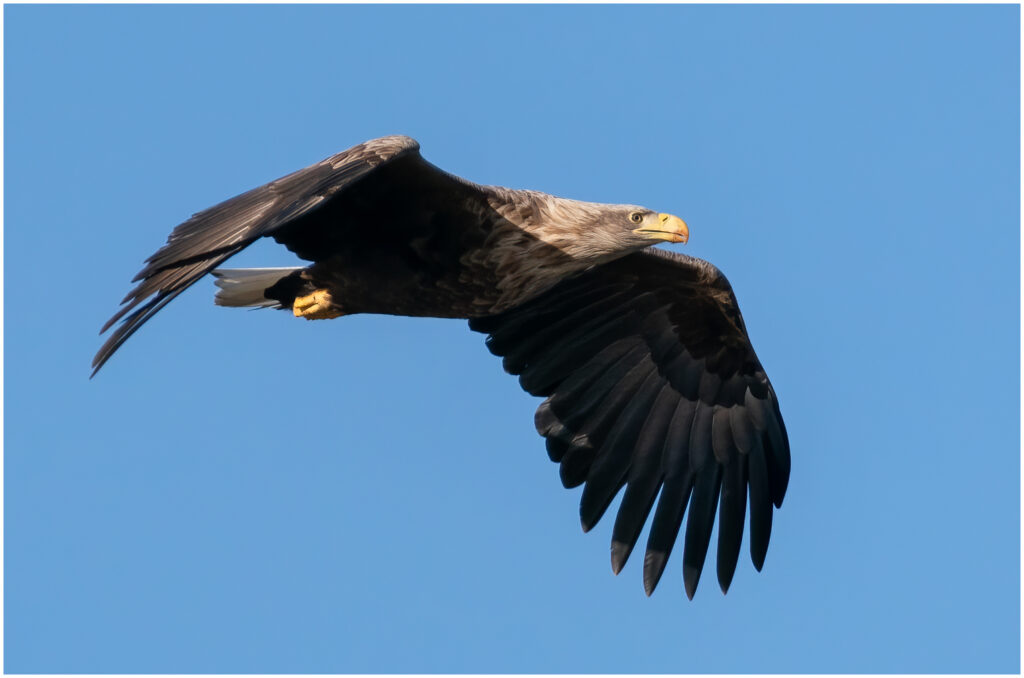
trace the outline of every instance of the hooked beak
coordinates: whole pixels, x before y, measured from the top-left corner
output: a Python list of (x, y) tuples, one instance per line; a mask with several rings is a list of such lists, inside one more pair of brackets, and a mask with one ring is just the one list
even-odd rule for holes
[(673, 215), (663, 213), (658, 215), (658, 225), (654, 227), (644, 227), (633, 230), (633, 233), (655, 240), (663, 240), (675, 243), (684, 243), (688, 242), (689, 232), (687, 224), (681, 219)]

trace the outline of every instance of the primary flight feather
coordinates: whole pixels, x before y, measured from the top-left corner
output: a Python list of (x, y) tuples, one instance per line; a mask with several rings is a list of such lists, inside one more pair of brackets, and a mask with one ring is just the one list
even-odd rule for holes
[[(584, 530), (592, 529), (622, 487), (626, 488), (614, 523), (611, 554), (613, 571), (620, 572), (654, 508), (643, 568), (644, 589), (649, 595), (658, 583), (685, 517), (682, 576), (688, 597), (695, 593), (718, 511), (717, 575), (723, 591), (728, 589), (737, 564), (746, 513), (750, 515), (750, 555), (760, 571), (769, 542), (773, 509), (782, 505), (790, 470), (789, 444), (775, 393), (753, 350), (731, 286), (717, 268), (699, 259), (647, 248), (658, 241), (686, 243), (690, 231), (681, 219), (637, 206), (586, 203), (535, 192), (474, 184), (438, 169), (421, 158), (417, 141), (403, 135), (371, 140), (201, 212), (177, 227), (132, 282), (139, 282), (101, 332), (119, 324), (93, 359), (94, 374), (147, 319), (209, 272), (218, 278), (216, 303), (227, 306), (268, 306), (292, 310), (295, 316), (316, 320), (360, 313), (469, 319), (471, 329), (488, 334), (487, 346), (530, 394), (544, 397), (534, 420), (566, 487), (584, 485), (579, 512)], [(271, 237), (312, 265), (294, 268), (215, 270), (224, 261), (261, 237)]]

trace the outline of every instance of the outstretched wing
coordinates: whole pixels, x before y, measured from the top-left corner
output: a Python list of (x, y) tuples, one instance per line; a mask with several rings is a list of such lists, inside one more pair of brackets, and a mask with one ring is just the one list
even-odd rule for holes
[(702, 260), (652, 249), (626, 256), (564, 281), (531, 301), (501, 314), (469, 321), (472, 329), (489, 334), (487, 345), (530, 394), (547, 397), (536, 412), (536, 424), (567, 488), (585, 484), (579, 509), (585, 532), (595, 525), (620, 489), (626, 487), (613, 530), (611, 555), (613, 570), (618, 574), (631, 552), (660, 491), (644, 560), (644, 587), (649, 596), (657, 586), (689, 505), (684, 541), (683, 572), (687, 596), (694, 595), (709, 545), (717, 504), (719, 517), (718, 578), (724, 592), (731, 582), (739, 554), (749, 493), (751, 558), (760, 571), (769, 542), (773, 507), (781, 506), (790, 471), (790, 448), (775, 394), (752, 348), (732, 289), (720, 271)]
[(272, 234), (278, 229), (316, 211), (331, 199), (382, 165), (411, 154), (418, 156), (419, 143), (407, 136), (389, 136), (365, 142), (308, 167), (237, 196), (199, 213), (175, 228), (165, 245), (148, 259), (145, 266), (132, 280), (139, 283), (121, 302), (123, 306), (101, 329), (102, 334), (123, 317), (123, 322), (98, 351), (93, 361), (93, 375), (129, 337), (164, 306), (214, 268), (261, 237)]

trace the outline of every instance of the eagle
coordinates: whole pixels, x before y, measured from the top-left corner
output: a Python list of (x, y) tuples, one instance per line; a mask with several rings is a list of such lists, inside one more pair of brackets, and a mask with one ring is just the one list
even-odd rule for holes
[[(583, 530), (589, 532), (624, 487), (612, 530), (611, 563), (615, 575), (624, 567), (653, 508), (643, 565), (643, 587), (649, 596), (658, 584), (683, 523), (683, 582), (690, 600), (696, 591), (718, 514), (717, 577), (724, 594), (734, 577), (749, 508), (749, 550), (754, 567), (761, 571), (769, 543), (774, 508), (781, 508), (790, 474), (790, 446), (776, 395), (755, 353), (731, 286), (722, 273), (707, 261), (648, 247), (658, 242), (687, 243), (689, 228), (680, 218), (638, 206), (580, 202), (533, 191), (474, 184), (427, 163), (412, 137), (390, 136), (371, 140), (197, 213), (174, 229), (163, 246), (145, 261), (119, 311), (102, 328), (101, 335), (121, 321), (93, 359), (93, 376), (134, 332), (168, 303), (208, 273), (216, 277), (216, 304), (232, 307), (273, 307), (312, 321), (362, 313), (466, 319), (527, 393), (543, 398), (534, 421), (566, 489), (583, 485), (579, 511)], [(296, 268), (218, 269), (224, 261), (262, 237), (271, 237), (311, 265)]]

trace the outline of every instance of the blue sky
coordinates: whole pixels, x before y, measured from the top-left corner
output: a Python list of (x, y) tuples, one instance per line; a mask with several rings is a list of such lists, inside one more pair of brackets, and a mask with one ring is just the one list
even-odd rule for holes
[[(1019, 10), (1016, 6), (392, 7), (7, 6), (5, 11), (5, 647), (7, 672), (1017, 672), (1019, 668)], [(759, 355), (779, 394), (792, 445), (794, 471), (763, 571), (756, 574), (744, 551), (731, 591), (722, 597), (709, 566), (692, 603), (683, 594), (679, 549), (653, 598), (643, 596), (640, 557), (614, 578), (608, 558), (611, 519), (582, 535), (577, 516), (579, 490), (564, 491), (531, 422), (536, 405), (463, 322), (367, 316), (307, 324), (282, 313), (214, 308), (212, 281), (198, 283), (137, 334), (93, 381), (87, 379), (100, 325), (111, 315), (143, 260), (191, 213), (369, 138), (393, 132), (417, 137), (428, 160), (470, 179), (594, 201), (636, 203), (683, 216), (692, 230), (685, 252), (710, 260), (729, 275)], [(290, 265), (293, 256), (268, 241), (237, 256), (234, 266)]]

